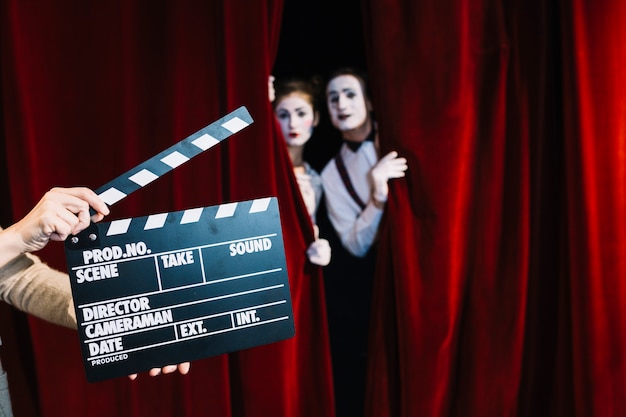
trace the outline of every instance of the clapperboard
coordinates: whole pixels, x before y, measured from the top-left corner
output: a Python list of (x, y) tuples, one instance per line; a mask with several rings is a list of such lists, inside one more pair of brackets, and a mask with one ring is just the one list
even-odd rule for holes
[[(93, 382), (140, 372), (170, 364), (175, 364), (279, 341), (292, 337), (295, 333), (278, 204), (275, 196), (245, 201), (93, 224), (79, 234), (66, 240), (65, 248), (87, 380)], [(95, 191), (110, 206), (252, 123), (252, 119), (245, 107), (241, 107)]]

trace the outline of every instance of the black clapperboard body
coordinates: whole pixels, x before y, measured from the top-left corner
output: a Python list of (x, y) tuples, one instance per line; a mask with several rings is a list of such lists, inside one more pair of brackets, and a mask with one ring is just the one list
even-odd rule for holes
[[(95, 224), (64, 242), (87, 380), (93, 382), (127, 375), (170, 364), (175, 364), (279, 341), (292, 337), (295, 332), (278, 203), (274, 196), (247, 201), (236, 202)], [(246, 109), (242, 107), (95, 191), (109, 206), (253, 122)]]

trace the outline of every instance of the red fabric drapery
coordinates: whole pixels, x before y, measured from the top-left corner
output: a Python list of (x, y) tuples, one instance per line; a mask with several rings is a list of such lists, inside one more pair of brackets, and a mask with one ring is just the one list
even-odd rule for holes
[(626, 292), (625, 155), (625, 7), (621, 2), (603, 1), (546, 2), (434, 1), (364, 1), (369, 62), (383, 148), (398, 150), (410, 159), (408, 178), (395, 184), (382, 234), (377, 279), (368, 399), (370, 416), (614, 416), (625, 414), (626, 340)]
[[(544, 1), (363, 1), (369, 69), (383, 150), (396, 149), (410, 160), (408, 178), (394, 182), (380, 241), (370, 352), (368, 411), (370, 416), (618, 416), (626, 414), (626, 283), (626, 72), (626, 5), (609, 0)], [(303, 251), (312, 235), (283, 147), (275, 134), (265, 88), (277, 42), (282, 1), (151, 3), (149, 10), (135, 2), (92, 5), (75, 2), (55, 6), (3, 0), (1, 21), (3, 121), (11, 201), (15, 218), (24, 214), (53, 185), (97, 187), (239, 105), (247, 105), (256, 123), (216, 149), (114, 207), (115, 218), (165, 211), (271, 195), (279, 196), (296, 319), (296, 339), (193, 363), (191, 375), (85, 384), (75, 332), (31, 321), (42, 416), (103, 415), (329, 416), (332, 400), (320, 273), (304, 264)], [(62, 247), (53, 244), (40, 255), (53, 266), (64, 269)]]
[(626, 71), (626, 28), (624, 24), (626, 5), (621, 2), (594, 2), (578, 0), (563, 6), (564, 25), (562, 37), (572, 42), (564, 42), (564, 66), (572, 70), (564, 73), (564, 111), (566, 146), (567, 201), (568, 264), (571, 325), (570, 338), (564, 345), (571, 357), (572, 390), (576, 399), (574, 405), (577, 415), (609, 416), (626, 414), (626, 291)]
[[(277, 134), (267, 95), (267, 81), (277, 48), (282, 9), (282, 0), (246, 2), (219, 1), (205, 2), (138, 2), (38, 4), (7, 0), (1, 2), (3, 123), (11, 201), (15, 219), (24, 215), (50, 187), (83, 185), (96, 188), (243, 104), (247, 107), (255, 121), (252, 126), (114, 206), (109, 220), (276, 195), (279, 200), (296, 327), (296, 336), (283, 342), (194, 362), (190, 374), (150, 378), (144, 375), (132, 383), (124, 378), (92, 384), (86, 383), (76, 333), (33, 319), (31, 325), (40, 408), (42, 416), (207, 416), (334, 416), (321, 270), (305, 264), (305, 250), (314, 233), (294, 180), (283, 140)], [(57, 269), (65, 269), (62, 245), (50, 245), (39, 255)]]

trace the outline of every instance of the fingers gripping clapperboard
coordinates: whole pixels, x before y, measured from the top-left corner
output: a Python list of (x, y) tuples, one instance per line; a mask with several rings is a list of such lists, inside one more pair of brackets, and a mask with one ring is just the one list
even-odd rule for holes
[[(87, 381), (93, 382), (270, 343), (290, 338), (295, 333), (277, 198), (270, 197), (252, 200), (92, 224), (84, 231), (65, 240), (65, 248)], [(254, 122), (245, 107), (241, 107), (96, 190), (97, 194), (110, 206)]]

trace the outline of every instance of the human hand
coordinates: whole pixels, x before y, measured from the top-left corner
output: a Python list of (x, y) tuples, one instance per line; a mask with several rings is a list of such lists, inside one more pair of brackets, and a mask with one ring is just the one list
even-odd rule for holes
[[(184, 362), (177, 365), (168, 365), (161, 368), (152, 368), (148, 374), (153, 377), (162, 374), (169, 374), (175, 372), (177, 369), (180, 374), (185, 375), (189, 372), (190, 368), (190, 362)], [(139, 374), (131, 374), (127, 376), (131, 380), (135, 380)]]
[(331, 249), (328, 240), (324, 239), (317, 239), (310, 244), (307, 250), (307, 255), (311, 263), (321, 266), (326, 266), (330, 263), (331, 257)]
[(275, 77), (271, 75), (270, 75), (268, 79), (268, 91), (269, 101), (272, 102), (275, 100), (275, 89), (274, 85)]
[[(32, 210), (21, 220), (9, 228), (17, 237), (17, 247), (21, 253), (32, 252), (42, 249), (50, 240), (63, 241), (71, 234), (76, 234), (88, 227), (91, 219), (96, 223), (110, 213), (107, 205), (91, 190), (85, 187), (65, 188), (56, 187), (47, 192)], [(89, 213), (90, 205), (97, 212), (92, 218)]]
[(328, 240), (319, 238), (319, 229), (317, 225), (314, 225), (314, 230), (315, 240), (311, 243), (307, 249), (307, 255), (311, 263), (321, 266), (325, 266), (329, 264), (331, 259), (331, 248)]
[(408, 167), (406, 158), (398, 157), (398, 153), (395, 151), (390, 151), (387, 155), (380, 159), (370, 172), (372, 183), (374, 200), (383, 203), (387, 201), (389, 191), (388, 186), (388, 180), (394, 178), (400, 178), (405, 176), (405, 172)]

